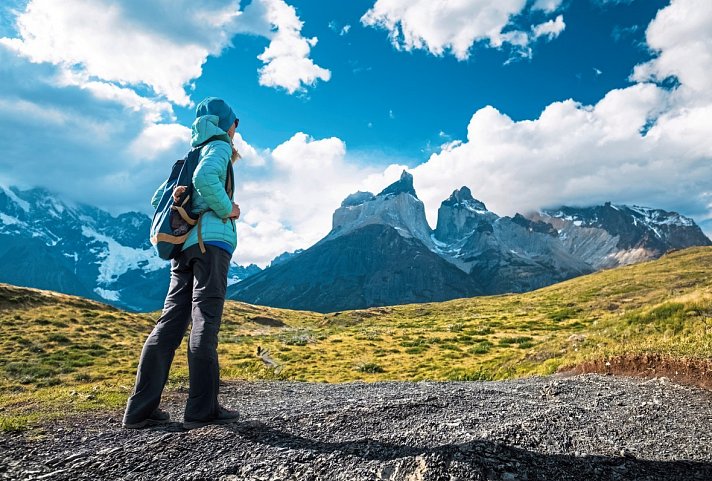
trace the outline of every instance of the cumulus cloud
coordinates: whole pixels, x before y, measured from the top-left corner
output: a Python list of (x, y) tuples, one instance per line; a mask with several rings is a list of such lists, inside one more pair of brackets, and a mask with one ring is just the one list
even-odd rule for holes
[(4, 154), (0, 159), (0, 168), (5, 182), (29, 187), (38, 186), (46, 187), (70, 199), (95, 205), (110, 206), (115, 213), (148, 205), (146, 200), (167, 173), (162, 169), (157, 169), (154, 162), (159, 152), (161, 158), (176, 159), (185, 154), (187, 143), (182, 133), (186, 128), (173, 123), (159, 124), (146, 123), (145, 114), (140, 108), (130, 109), (110, 98), (99, 98), (88, 89), (73, 85), (57, 85), (58, 67), (43, 63), (37, 64), (17, 56), (4, 45), (0, 45), (0, 76), (3, 80), (3, 90), (0, 102), (0, 142), (4, 147)]
[(636, 66), (632, 78), (638, 82), (649, 81), (661, 81), (668, 77), (675, 76), (681, 84), (678, 94), (688, 96), (693, 103), (700, 103), (700, 95), (707, 101), (712, 100), (712, 47), (712, 5), (704, 0), (674, 0), (669, 7), (662, 9), (648, 27), (646, 33), (647, 45), (659, 55), (649, 62)]
[[(495, 2), (486, 0), (435, 2), (427, 0), (378, 0), (360, 20), (364, 25), (386, 29), (394, 46), (402, 50), (424, 49), (439, 57), (449, 51), (459, 60), (469, 59), (471, 47), (478, 42), (485, 42), (496, 49), (508, 44), (520, 53), (524, 52), (524, 56), (530, 56), (527, 46), (538, 37), (554, 38), (564, 29), (563, 17), (548, 21), (538, 26), (540, 33), (518, 30), (508, 30), (512, 18), (526, 11), (528, 3), (526, 0), (503, 0)], [(550, 13), (560, 7), (561, 0), (539, 0), (531, 8)]]
[(239, 244), (235, 259), (242, 264), (253, 262), (263, 266), (281, 252), (309, 247), (330, 231), (332, 214), (346, 196), (356, 190), (380, 190), (392, 181), (398, 166), (386, 171), (380, 168), (360, 166), (348, 159), (344, 142), (337, 138), (315, 139), (304, 133), (299, 132), (272, 150), (262, 154), (271, 173), (267, 178), (237, 182), (236, 198), (244, 213), (238, 226)]
[(547, 13), (555, 12), (562, 4), (563, 0), (536, 0), (532, 8), (532, 9), (537, 10), (541, 10)]
[[(30, 0), (16, 18), (17, 38), (0, 38), (1, 43), (35, 63), (46, 62), (60, 67), (58, 81), (88, 89), (102, 98), (109, 96), (131, 108), (139, 104), (155, 123), (160, 115), (172, 116), (171, 104), (186, 106), (192, 105), (188, 91), (193, 81), (201, 76), (203, 65), (211, 55), (218, 55), (230, 45), (231, 39), (236, 33), (250, 33), (270, 38), (270, 44), (259, 57), (266, 65), (258, 72), (261, 85), (284, 88), (291, 94), (320, 80), (329, 80), (331, 72), (316, 65), (309, 57), (310, 50), (317, 42), (316, 37), (304, 38), (301, 34), (302, 24), (293, 8), (283, 0), (256, 0), (249, 5), (246, 12), (239, 11), (240, 0), (208, 0), (201, 2), (186, 0), (160, 0), (149, 2), (138, 0), (69, 0), (58, 2), (51, 0)], [(147, 86), (159, 98), (168, 102), (136, 94), (136, 90)]]
[(314, 86), (318, 80), (329, 81), (331, 77), (330, 71), (315, 64), (309, 56), (311, 50), (318, 42), (317, 37), (305, 38), (301, 33), (304, 24), (299, 18), (294, 7), (281, 0), (255, 0), (245, 10), (245, 15), (240, 27), (246, 32), (264, 36), (270, 39), (270, 43), (258, 58), (265, 64), (259, 71), (259, 83), (264, 86), (282, 88), (291, 94), (305, 90), (306, 86)]
[[(156, 93), (179, 105), (190, 105), (190, 100), (183, 87), (193, 79), (200, 77), (203, 64), (209, 55), (219, 53), (229, 40), (238, 11), (236, 2), (223, 3), (207, 2), (200, 11), (195, 6), (195, 2), (185, 1), (158, 2), (148, 8), (160, 10), (160, 14), (151, 17), (151, 24), (136, 22), (131, 18), (145, 18), (145, 2), (111, 2), (104, 0), (69, 0), (58, 2), (51, 0), (31, 0), (16, 20), (19, 38), (4, 38), (0, 41), (35, 62), (47, 62), (61, 66), (68, 70), (77, 70), (91, 79), (112, 82), (122, 85), (147, 85)], [(170, 35), (166, 31), (180, 31), (182, 36)], [(214, 33), (208, 36), (206, 29)]]
[(557, 38), (565, 28), (565, 24), (563, 19), (563, 15), (558, 15), (555, 19), (549, 20), (533, 27), (532, 31), (534, 38), (545, 36), (549, 39)]

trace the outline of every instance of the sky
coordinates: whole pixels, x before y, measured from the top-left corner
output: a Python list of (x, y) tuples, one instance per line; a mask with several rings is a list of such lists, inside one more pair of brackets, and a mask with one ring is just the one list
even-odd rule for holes
[(398, 178), (403, 169), (409, 170), (431, 226), (435, 226), (439, 203), (464, 184), (493, 211), (503, 216), (563, 205), (594, 205), (608, 201), (674, 210), (695, 219), (709, 235), (712, 231), (712, 2), (701, 0), (360, 0), (329, 2), (310, 0), (170, 0), (8, 0), (0, 6), (0, 183), (25, 188), (43, 186), (70, 200), (93, 204), (115, 213), (136, 209), (151, 215), (149, 199), (174, 162), (187, 152), (195, 105), (208, 95), (224, 98), (241, 118), (235, 144), (243, 156), (236, 166), (236, 199), (242, 210), (234, 262), (264, 266), (279, 253), (310, 246), (330, 231), (332, 213), (347, 195), (358, 190), (377, 192)]

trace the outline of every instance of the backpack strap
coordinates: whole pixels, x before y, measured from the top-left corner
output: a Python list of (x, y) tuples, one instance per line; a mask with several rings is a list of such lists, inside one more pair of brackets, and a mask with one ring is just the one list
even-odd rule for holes
[(193, 218), (189, 215), (185, 209), (185, 205), (190, 199), (190, 195), (187, 195), (183, 202), (179, 205), (175, 205), (171, 206), (171, 209), (177, 211), (178, 213), (185, 222), (192, 226), (196, 225), (197, 220)]
[(201, 212), (198, 218), (197, 225), (198, 239), (198, 243), (201, 253), (205, 255), (206, 251), (205, 245), (203, 241), (201, 228), (202, 222), (202, 220), (204, 212)]

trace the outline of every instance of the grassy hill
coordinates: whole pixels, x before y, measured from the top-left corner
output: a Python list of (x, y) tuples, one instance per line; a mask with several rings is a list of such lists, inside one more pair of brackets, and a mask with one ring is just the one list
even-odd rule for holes
[[(656, 261), (596, 273), (525, 294), (492, 296), (322, 314), (261, 307), (235, 302), (226, 303), (219, 349), (223, 379), (283, 379), (327, 382), (393, 380), (490, 380), (555, 372), (566, 367), (600, 363), (610, 359), (642, 355), (650, 365), (650, 359), (698, 361), (709, 367), (712, 356), (712, 248), (694, 248), (672, 253)], [(39, 419), (100, 408), (122, 407), (132, 387), (141, 346), (159, 314), (132, 314), (82, 298), (0, 284), (0, 429), (19, 429)], [(169, 388), (181, 387), (187, 380), (185, 344), (179, 348), (169, 381)], [(258, 345), (269, 349), (282, 368), (276, 371), (265, 366), (255, 354)]]

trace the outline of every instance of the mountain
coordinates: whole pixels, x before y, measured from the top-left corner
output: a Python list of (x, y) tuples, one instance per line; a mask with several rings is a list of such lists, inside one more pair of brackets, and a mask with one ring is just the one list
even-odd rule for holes
[(438, 220), (434, 235), (439, 251), (448, 259), (475, 279), (486, 293), (525, 292), (594, 271), (589, 265), (569, 253), (557, 238), (556, 230), (549, 224), (528, 219), (519, 214), (512, 217), (500, 217), (487, 209), (484, 203), (473, 198), (468, 187), (461, 187), (442, 203), (438, 212)]
[(375, 196), (368, 192), (358, 192), (347, 197), (333, 214), (332, 231), (321, 241), (328, 241), (347, 234), (368, 225), (387, 225), (397, 230), (401, 236), (417, 239), (429, 248), (433, 249), (433, 242), (431, 238), (431, 230), (426, 220), (424, 205), (418, 198), (413, 187), (413, 176), (404, 170), (400, 179), (392, 184)]
[(334, 238), (324, 239), (299, 255), (271, 267), (229, 288), (229, 298), (256, 304), (322, 312), (330, 312), (369, 306), (380, 306), (421, 301), (425, 299), (434, 301), (470, 296), (481, 292), (474, 281), (463, 272), (434, 253), (416, 239), (402, 234), (390, 225), (369, 224)]
[[(147, 311), (161, 309), (168, 286), (169, 276), (169, 263), (157, 257), (148, 240), (151, 219), (143, 213), (129, 212), (115, 216), (95, 207), (63, 201), (47, 190), (38, 188), (23, 190), (13, 187), (0, 187), (0, 281), (22, 286), (49, 289), (102, 301), (126, 309), (137, 311)], [(247, 267), (232, 265), (229, 274), (231, 284), (260, 271), (259, 267), (252, 265)]]
[(585, 207), (565, 207), (543, 211), (531, 216), (535, 220), (546, 222), (555, 228), (561, 242), (571, 254), (585, 261), (595, 269), (609, 268), (659, 257), (667, 251), (695, 246), (708, 246), (712, 244), (693, 220), (677, 213), (637, 206), (614, 205), (607, 201), (603, 206)]
[(367, 192), (358, 192), (347, 197), (334, 213), (332, 230), (312, 247), (281, 262), (274, 263), (262, 272), (230, 288), (228, 294), (230, 298), (258, 304), (326, 312), (372, 306), (380, 306), (428, 300), (436, 301), (481, 294), (482, 290), (472, 278), (442, 257), (437, 251), (425, 215), (424, 204), (418, 199), (414, 189), (412, 175), (404, 171), (399, 179), (377, 195)]
[(454, 191), (440, 206), (435, 231), (428, 225), (423, 204), (415, 192), (412, 175), (404, 170), (399, 179), (377, 195), (360, 191), (346, 197), (334, 213), (332, 230), (312, 247), (300, 253), (290, 254), (287, 259), (230, 288), (228, 292), (231, 298), (252, 303), (322, 312), (416, 302), (426, 302), (480, 295), (529, 291), (602, 269), (657, 258), (669, 251), (692, 246), (707, 246), (712, 244), (692, 220), (676, 213), (651, 208), (605, 205), (585, 208), (563, 207), (527, 215), (500, 216), (488, 210), (484, 203), (474, 198), (466, 185)]

